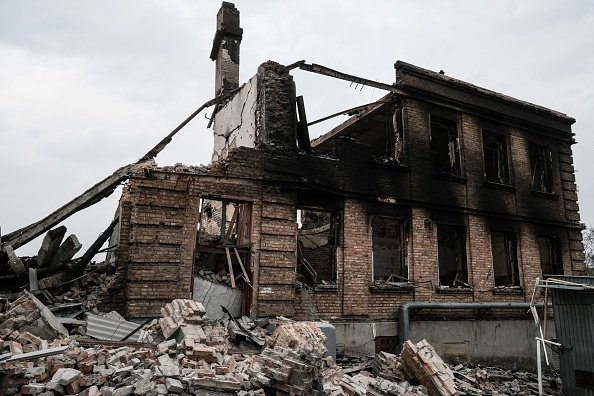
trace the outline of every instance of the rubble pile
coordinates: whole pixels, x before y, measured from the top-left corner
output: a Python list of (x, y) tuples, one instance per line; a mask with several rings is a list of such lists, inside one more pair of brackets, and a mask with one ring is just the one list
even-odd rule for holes
[[(191, 300), (173, 300), (161, 309), (162, 317), (145, 326), (145, 330), (159, 329), (155, 337), (164, 341), (157, 343), (101, 340), (69, 335), (49, 310), (32, 293), (24, 292), (14, 302), (8, 303), (4, 313), (0, 314), (0, 395), (95, 395), (118, 396), (131, 395), (190, 394), (289, 395), (435, 395), (524, 394), (537, 394), (535, 378), (530, 374), (488, 370), (459, 365), (450, 370), (425, 340), (415, 344), (407, 342), (400, 356), (382, 352), (376, 354), (371, 364), (343, 369), (327, 355), (324, 333), (313, 322), (296, 322), (281, 317), (271, 323), (276, 327), (271, 335), (260, 326), (272, 325), (264, 320), (258, 325), (248, 318), (215, 321), (208, 318), (202, 304)], [(546, 394), (560, 394), (558, 382), (551, 378), (547, 381)]]
[[(538, 382), (537, 374), (528, 372), (490, 367), (483, 367), (469, 364), (461, 365), (462, 364), (452, 367), (455, 378), (456, 387), (465, 394), (470, 395), (499, 394), (522, 395), (538, 395)], [(562, 395), (561, 382), (558, 376), (543, 374), (543, 391), (545, 395)]]

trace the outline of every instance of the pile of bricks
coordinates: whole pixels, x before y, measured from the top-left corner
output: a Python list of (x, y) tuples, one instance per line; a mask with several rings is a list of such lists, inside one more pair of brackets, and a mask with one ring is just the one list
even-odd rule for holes
[[(109, 395), (113, 396), (204, 393), (215, 394), (233, 393), (245, 396), (282, 395), (405, 395), (426, 394), (447, 395), (452, 393), (430, 393), (435, 389), (442, 389), (445, 385), (427, 385), (423, 382), (431, 377), (430, 370), (444, 383), (442, 362), (427, 343), (406, 346), (406, 353), (400, 357), (385, 353), (379, 353), (373, 361), (374, 375), (364, 371), (352, 377), (344, 373), (326, 353), (324, 333), (314, 323), (282, 320), (261, 350), (239, 350), (231, 342), (231, 333), (226, 330), (240, 323), (243, 330), (262, 336), (266, 332), (250, 329), (253, 322), (246, 317), (236, 321), (215, 321), (207, 318), (202, 304), (189, 300), (174, 300), (161, 309), (162, 315), (159, 324), (165, 340), (158, 344), (142, 344), (133, 342), (116, 345), (99, 341), (95, 345), (77, 337), (67, 338), (51, 326), (55, 319), (40, 302), (28, 293), (23, 293), (2, 316), (0, 330), (0, 346), (5, 354), (0, 357), (0, 394), (13, 395)], [(418, 368), (409, 368), (409, 361), (422, 362), (427, 368), (420, 376)], [(425, 386), (414, 386), (409, 383), (415, 380)], [(404, 375), (413, 375), (409, 381), (401, 380)]]
[(447, 396), (454, 395), (457, 391), (454, 381), (454, 375), (449, 367), (439, 356), (431, 345), (424, 339), (415, 345), (409, 340), (404, 343), (402, 352), (400, 358), (404, 369), (410, 377), (415, 378), (426, 387), (430, 395)]
[(67, 336), (68, 332), (56, 319), (54, 315), (31, 293), (24, 291), (15, 301), (10, 304), (8, 310), (0, 315), (0, 329), (3, 331), (21, 333), (30, 333), (42, 339), (48, 340), (52, 340), (62, 336)]
[(371, 367), (374, 374), (379, 377), (380, 376), (386, 379), (394, 382), (399, 381), (404, 381), (407, 377), (402, 364), (398, 358), (398, 356), (387, 352), (381, 351), (375, 355)]

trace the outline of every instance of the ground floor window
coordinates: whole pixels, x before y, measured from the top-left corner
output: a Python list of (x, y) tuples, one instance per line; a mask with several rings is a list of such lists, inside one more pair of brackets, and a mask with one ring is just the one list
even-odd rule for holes
[(338, 242), (338, 236), (340, 220), (338, 212), (323, 211), (315, 209), (300, 209), (297, 211), (298, 227), (297, 235), (298, 261), (298, 267), (297, 269), (298, 277), (301, 281), (312, 285), (327, 284), (335, 284), (337, 279), (336, 262), (336, 250)]
[(397, 218), (385, 216), (373, 216), (371, 221), (372, 231), (373, 257), (373, 277), (374, 281), (397, 282), (408, 281), (408, 267), (407, 263), (405, 229), (403, 221)]
[(495, 287), (516, 287), (520, 286), (520, 281), (518, 267), (516, 248), (516, 239), (514, 234), (510, 233), (493, 231), (491, 235), (493, 266), (494, 279)]
[(466, 246), (465, 227), (438, 224), (437, 228), (438, 248), (439, 276), (440, 287), (469, 287), (468, 280), (468, 272), (466, 254)]
[(249, 269), (251, 238), (251, 204), (237, 201), (214, 198), (201, 198), (199, 205), (199, 220), (197, 226), (197, 235), (195, 269), (196, 274), (216, 283), (224, 283), (234, 287), (244, 282), (250, 278)]
[(538, 241), (540, 261), (543, 276), (544, 275), (563, 275), (563, 268), (561, 256), (561, 251), (559, 238), (553, 237), (538, 237)]

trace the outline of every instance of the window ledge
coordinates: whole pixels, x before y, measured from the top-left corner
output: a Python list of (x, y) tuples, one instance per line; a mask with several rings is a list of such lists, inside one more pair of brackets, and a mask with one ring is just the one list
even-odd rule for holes
[(485, 181), (485, 185), (486, 187), (498, 189), (512, 192), (516, 190), (515, 186), (510, 185), (506, 184), (496, 183), (498, 182)]
[(434, 171), (431, 173), (432, 177), (442, 179), (453, 181), (461, 183), (465, 183), (467, 179), (461, 176), (457, 176), (452, 174), (441, 172), (436, 172)]
[(295, 287), (296, 291), (299, 292), (303, 291), (304, 289), (311, 290), (315, 292), (334, 292), (338, 291), (338, 285), (336, 284), (321, 284), (311, 285), (299, 282), (296, 282)]
[(472, 294), (473, 290), (472, 288), (462, 287), (445, 287), (441, 286), (436, 288), (435, 291), (440, 294)]
[(551, 193), (534, 190), (532, 192), (533, 196), (538, 197), (540, 197), (553, 200), (558, 199), (559, 195), (555, 193)]
[(338, 285), (336, 284), (329, 284), (323, 285), (325, 284), (321, 284), (313, 286), (313, 290), (316, 292), (334, 292), (338, 290)]
[(408, 165), (400, 164), (394, 161), (382, 161), (378, 159), (375, 159), (369, 162), (372, 166), (389, 169), (400, 171), (406, 171), (406, 172), (410, 171), (410, 169)]
[(523, 295), (523, 289), (520, 287), (495, 287), (492, 291), (494, 295)]
[(388, 283), (380, 283), (369, 286), (369, 290), (373, 293), (383, 292), (396, 293), (407, 293), (412, 292), (415, 287), (413, 283), (407, 282), (392, 282)]

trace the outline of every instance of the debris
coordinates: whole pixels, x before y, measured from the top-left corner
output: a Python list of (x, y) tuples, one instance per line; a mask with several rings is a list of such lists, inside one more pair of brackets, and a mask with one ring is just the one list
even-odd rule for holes
[[(403, 354), (399, 356), (384, 352), (377, 353), (372, 362), (362, 358), (341, 358), (351, 368), (341, 369), (330, 356), (326, 356), (325, 337), (321, 329), (312, 322), (296, 322), (280, 317), (269, 324), (279, 323), (271, 336), (256, 324), (269, 325), (268, 321), (255, 321), (245, 316), (237, 319), (213, 320), (208, 318), (202, 304), (191, 300), (173, 300), (162, 308), (163, 317), (144, 326), (143, 331), (160, 338), (159, 329), (169, 336), (160, 343), (149, 343), (96, 340), (60, 333), (51, 327), (46, 316), (52, 312), (30, 293), (24, 291), (8, 308), (0, 325), (0, 375), (4, 375), (5, 395), (50, 393), (57, 394), (109, 394), (113, 395), (198, 394), (213, 392), (230, 392), (246, 396), (313, 394), (338, 396), (345, 395), (448, 395), (454, 394), (481, 395), (486, 392), (529, 395), (538, 393), (536, 374), (459, 365), (450, 370), (425, 340), (415, 345), (407, 341)], [(102, 323), (111, 331), (123, 326), (136, 327), (115, 312), (102, 316), (87, 314), (87, 334)], [(245, 349), (240, 334), (246, 332), (265, 341), (264, 349)], [(545, 393), (551, 395), (561, 395), (558, 377), (545, 377)], [(82, 304), (73, 302), (53, 305), (54, 312), (80, 308)], [(42, 321), (30, 326), (24, 317), (37, 318)], [(89, 326), (89, 319), (96, 316), (98, 321)]]
[(454, 384), (454, 375), (450, 369), (437, 354), (432, 346), (424, 339), (415, 345), (409, 340), (405, 341), (401, 356), (404, 369), (412, 377), (416, 378), (417, 381), (428, 389), (429, 395), (434, 396), (448, 396), (456, 394), (456, 388)]

